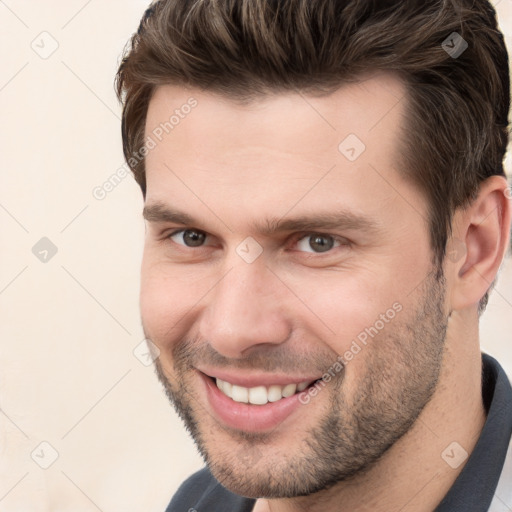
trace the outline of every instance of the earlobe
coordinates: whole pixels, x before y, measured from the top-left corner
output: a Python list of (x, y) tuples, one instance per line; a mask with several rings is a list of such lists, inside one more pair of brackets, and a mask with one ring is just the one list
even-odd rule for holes
[(473, 306), (477, 306), (492, 285), (509, 245), (511, 214), (511, 201), (509, 197), (506, 179), (500, 176), (493, 176), (484, 181), (481, 185), (478, 197), (466, 208), (455, 214), (454, 219), (454, 231), (449, 244), (454, 245), (457, 240), (465, 248), (458, 251), (461, 256), (458, 261), (451, 261), (447, 252), (448, 260), (447, 265), (452, 267), (451, 274), (454, 280), (452, 291), (452, 309), (462, 309)]

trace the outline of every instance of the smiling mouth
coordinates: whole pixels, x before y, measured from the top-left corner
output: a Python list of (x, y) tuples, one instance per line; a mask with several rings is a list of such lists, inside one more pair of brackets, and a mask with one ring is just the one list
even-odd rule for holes
[(291, 383), (283, 386), (283, 385), (258, 386), (249, 388), (233, 384), (229, 382), (216, 378), (210, 377), (215, 383), (218, 389), (226, 396), (236, 402), (257, 405), (264, 405), (270, 402), (276, 402), (280, 400), (302, 392), (320, 379), (302, 382), (298, 384)]

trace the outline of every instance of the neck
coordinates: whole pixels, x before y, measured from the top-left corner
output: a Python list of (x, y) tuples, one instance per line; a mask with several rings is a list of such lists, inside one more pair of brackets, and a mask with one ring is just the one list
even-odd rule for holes
[(449, 490), (465, 465), (465, 452), (470, 454), (475, 446), (485, 422), (485, 412), (482, 400), (481, 359), (478, 336), (478, 318), (475, 310), (466, 310), (453, 313), (449, 321), (443, 365), (436, 391), (409, 432), (398, 441), (370, 470), (348, 482), (341, 482), (333, 488), (309, 496), (289, 499), (258, 500), (253, 512), (312, 512), (329, 510), (387, 512), (394, 509), (403, 512), (430, 512), (434, 510)]

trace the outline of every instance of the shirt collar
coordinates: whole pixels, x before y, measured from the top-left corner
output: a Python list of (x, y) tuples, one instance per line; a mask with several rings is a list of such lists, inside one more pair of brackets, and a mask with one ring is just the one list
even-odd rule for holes
[(478, 441), (464, 468), (448, 493), (434, 512), (445, 512), (488, 511), (495, 494), (496, 490), (503, 468), (512, 433), (512, 388), (505, 372), (496, 360), (486, 354), (482, 354), (483, 366), (482, 393), (484, 404), (487, 410), (487, 419)]

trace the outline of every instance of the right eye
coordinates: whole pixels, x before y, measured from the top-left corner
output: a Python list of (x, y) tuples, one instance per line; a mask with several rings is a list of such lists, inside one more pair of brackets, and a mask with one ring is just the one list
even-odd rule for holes
[(168, 238), (180, 245), (187, 247), (201, 247), (205, 242), (207, 238), (207, 234), (202, 231), (194, 229), (184, 229), (177, 231), (170, 234)]

